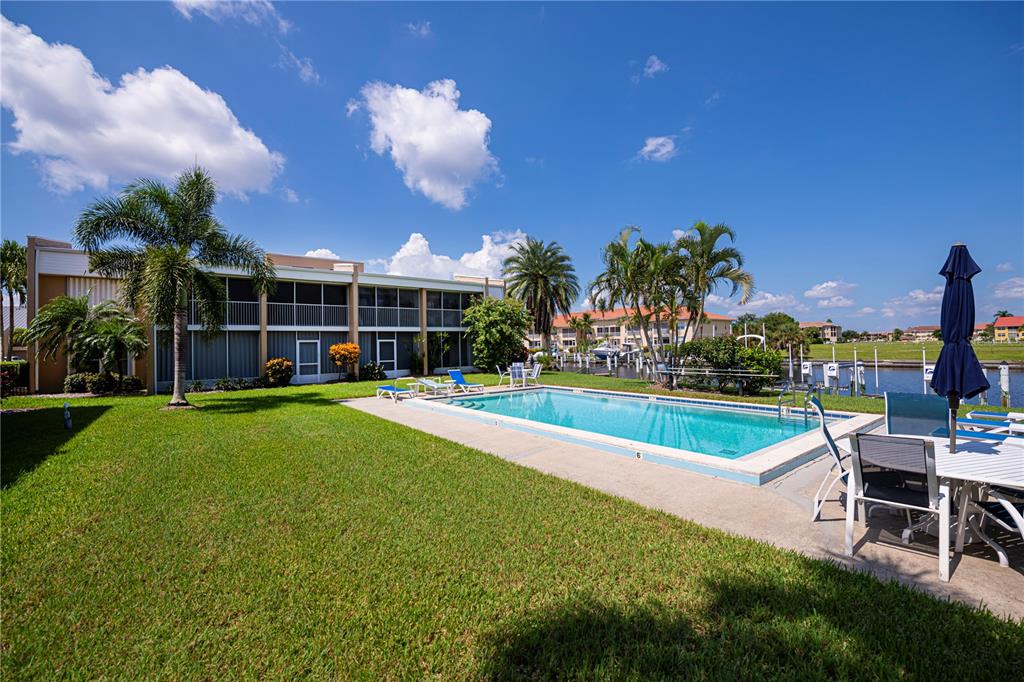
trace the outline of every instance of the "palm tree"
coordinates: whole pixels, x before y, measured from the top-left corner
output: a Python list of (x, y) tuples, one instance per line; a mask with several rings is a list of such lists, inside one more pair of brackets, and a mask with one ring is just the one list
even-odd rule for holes
[(81, 340), (81, 345), (89, 355), (98, 359), (104, 372), (116, 372), (118, 376), (118, 388), (122, 388), (126, 367), (122, 367), (121, 362), (129, 357), (136, 358), (145, 353), (149, 345), (144, 326), (122, 310), (121, 315), (99, 320), (94, 326)]
[(994, 316), (995, 319), (998, 319), (1002, 317), (1007, 317), (1011, 315), (1009, 311), (1004, 309), (996, 312)]
[(526, 241), (515, 244), (512, 248), (513, 253), (502, 263), (508, 294), (524, 303), (533, 316), (534, 332), (542, 335), (542, 344), (545, 351), (550, 349), (550, 335), (554, 319), (560, 313), (569, 315), (572, 305), (580, 294), (580, 287), (570, 258), (556, 241), (548, 243), (528, 237)]
[[(11, 239), (4, 239), (0, 248), (0, 290), (6, 291), (9, 303), (9, 323), (11, 328), (6, 347), (0, 347), (0, 353), (4, 359), (10, 356), (14, 338), (14, 296), (18, 296), (20, 306), (25, 304), (27, 289), (27, 251), (26, 247)], [(0, 341), (2, 341), (4, 331), (2, 319), (0, 319)]]
[(173, 189), (153, 180), (138, 180), (126, 186), (119, 196), (99, 200), (88, 206), (80, 216), (74, 229), (76, 239), (90, 255), (90, 268), (103, 275), (122, 278), (122, 298), (126, 307), (137, 311), (154, 324), (172, 328), (174, 352), (174, 382), (170, 406), (188, 406), (184, 393), (185, 371), (185, 341), (189, 300), (195, 300), (198, 320), (208, 332), (218, 331), (223, 318), (225, 292), (222, 280), (209, 271), (216, 267), (235, 267), (247, 272), (256, 293), (268, 292), (274, 285), (275, 271), (262, 250), (246, 238), (229, 234), (212, 213), (218, 196), (214, 182), (205, 169), (194, 167), (177, 177)]
[(42, 307), (27, 328), (25, 336), (27, 343), (38, 343), (38, 355), (45, 359), (53, 359), (59, 354), (66, 356), (72, 368), (78, 371), (84, 367), (85, 362), (96, 357), (86, 341), (101, 325), (126, 318), (130, 319), (125, 312), (116, 302), (108, 301), (90, 306), (88, 295), (78, 296), (58, 296)]
[[(735, 242), (735, 232), (722, 222), (712, 227), (700, 220), (675, 242), (675, 249), (685, 260), (686, 279), (690, 288), (691, 303), (689, 313), (689, 326), (704, 318), (706, 298), (721, 286), (728, 286), (731, 290), (729, 296), (740, 293), (739, 304), (745, 304), (754, 290), (754, 281), (752, 275), (743, 269), (743, 257), (734, 246), (718, 246), (719, 240), (727, 236), (730, 242)], [(696, 333), (701, 333), (698, 325)]]
[(592, 332), (593, 319), (591, 313), (584, 312), (579, 315), (574, 316), (570, 315), (569, 321), (570, 327), (575, 333), (577, 350), (584, 351), (588, 349), (588, 343), (589, 337)]

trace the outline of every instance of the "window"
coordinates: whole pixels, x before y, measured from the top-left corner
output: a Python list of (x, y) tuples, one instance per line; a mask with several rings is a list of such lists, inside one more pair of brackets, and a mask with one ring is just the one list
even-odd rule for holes
[(399, 307), (406, 308), (419, 308), (419, 301), (418, 290), (410, 289), (399, 289)]
[(376, 291), (375, 287), (360, 287), (359, 290), (358, 302), (360, 307), (372, 307), (376, 305), (375, 301)]
[(447, 292), (443, 292), (442, 295), (443, 308), (447, 310), (460, 310), (460, 297), (459, 293)]
[(348, 294), (347, 287), (343, 285), (323, 284), (323, 300), (324, 304), (333, 305), (348, 305)]
[(463, 293), (461, 296), (461, 309), (464, 310), (469, 308), (473, 303), (476, 296), (472, 294), (467, 293)]
[(290, 282), (278, 282), (274, 293), (268, 296), (268, 301), (274, 303), (294, 303), (294, 283)]
[(398, 307), (398, 290), (393, 288), (378, 288), (376, 298), (378, 307), (389, 307), (391, 308)]
[(320, 284), (300, 283), (295, 283), (295, 291), (296, 303), (305, 304), (322, 304), (322, 292)]
[(427, 309), (442, 309), (442, 296), (440, 291), (427, 291), (426, 297), (427, 299)]
[(251, 280), (242, 278), (228, 278), (227, 295), (227, 300), (231, 301), (250, 302), (258, 302), (259, 298), (253, 290)]

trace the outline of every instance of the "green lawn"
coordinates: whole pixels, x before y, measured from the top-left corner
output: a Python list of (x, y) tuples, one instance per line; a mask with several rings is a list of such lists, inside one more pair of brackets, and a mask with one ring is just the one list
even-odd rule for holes
[[(925, 347), (928, 362), (936, 361), (942, 346), (941, 341), (930, 341), (923, 344), (919, 342), (869, 343), (871, 342), (843, 343), (835, 344), (835, 356), (837, 360), (852, 361), (854, 348), (857, 348), (858, 360), (868, 362), (873, 360), (874, 347), (877, 347), (879, 360), (899, 360), (920, 362), (922, 345)], [(1024, 344), (988, 343), (973, 342), (973, 346), (978, 358), (983, 361), (1002, 362), (1024, 362)], [(833, 346), (829, 344), (815, 344), (810, 347), (810, 360), (831, 360)]]
[[(245, 677), (450, 678), (572, 677), (581, 679), (655, 677), (753, 678), (757, 677), (932, 678), (938, 660), (944, 676), (975, 678), (982, 660), (985, 677), (1012, 680), (1024, 664), (1024, 628), (979, 611), (684, 521), (356, 411), (332, 400), (372, 393), (372, 383), (194, 395), (198, 410), (161, 412), (165, 397), (73, 399), (74, 432), (63, 430), (59, 399), (5, 399), (4, 408), (40, 406), (45, 409), (3, 415), (0, 495), (3, 626), (0, 632), (0, 662), (6, 677)], [(574, 376), (553, 374), (544, 378), (565, 384)]]

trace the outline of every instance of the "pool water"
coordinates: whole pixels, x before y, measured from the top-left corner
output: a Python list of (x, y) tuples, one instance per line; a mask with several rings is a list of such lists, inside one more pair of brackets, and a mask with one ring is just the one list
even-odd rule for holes
[(779, 418), (777, 414), (738, 409), (712, 407), (690, 404), (571, 392), (554, 389), (535, 390), (483, 396), (477, 395), (448, 399), (449, 404), (486, 413), (523, 419), (730, 459), (735, 459), (817, 428), (817, 419), (811, 419), (805, 426), (803, 418)]

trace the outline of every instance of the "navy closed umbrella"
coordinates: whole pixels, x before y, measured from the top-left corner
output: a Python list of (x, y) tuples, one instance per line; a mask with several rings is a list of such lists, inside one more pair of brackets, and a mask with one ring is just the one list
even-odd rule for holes
[(987, 390), (990, 386), (984, 371), (973, 350), (970, 341), (975, 325), (975, 303), (971, 278), (982, 270), (972, 258), (965, 244), (957, 243), (951, 248), (948, 258), (939, 272), (946, 280), (942, 303), (941, 318), (941, 333), (944, 344), (934, 369), (931, 387), (937, 394), (948, 397), (950, 412), (950, 450), (955, 453), (956, 441), (956, 414), (961, 399), (969, 399)]

